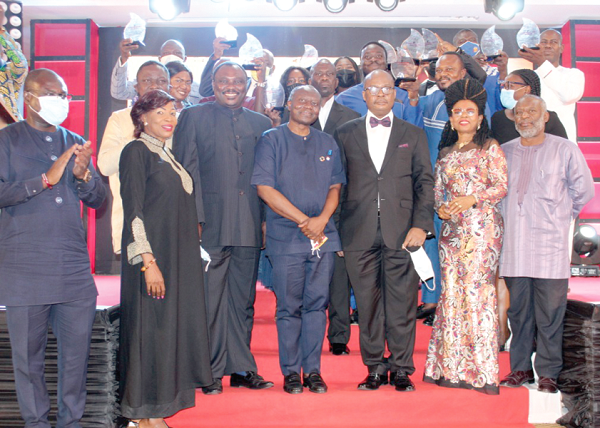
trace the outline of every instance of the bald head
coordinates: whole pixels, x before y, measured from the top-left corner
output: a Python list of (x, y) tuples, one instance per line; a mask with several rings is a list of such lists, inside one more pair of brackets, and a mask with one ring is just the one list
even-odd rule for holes
[(478, 38), (475, 32), (469, 29), (463, 29), (457, 32), (453, 38), (453, 45), (458, 47), (467, 42), (471, 42), (477, 44), (478, 44)]
[(63, 79), (55, 72), (49, 69), (40, 68), (42, 69), (31, 70), (28, 74), (24, 84), (24, 91), (30, 91), (35, 90), (44, 84), (48, 82), (57, 82), (62, 85), (66, 86)]
[(183, 61), (187, 60), (186, 59), (185, 49), (182, 43), (174, 39), (170, 39), (165, 42), (161, 47), (160, 53), (159, 60), (163, 57), (173, 55), (179, 58)]

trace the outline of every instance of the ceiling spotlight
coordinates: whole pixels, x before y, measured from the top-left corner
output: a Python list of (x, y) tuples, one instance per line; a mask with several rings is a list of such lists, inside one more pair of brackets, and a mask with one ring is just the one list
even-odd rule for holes
[[(375, 0), (376, 5), (383, 11), (385, 12), (389, 12), (393, 10), (397, 7), (399, 2), (402, 2), (406, 0)], [(367, 1), (371, 1), (373, 0), (369, 0)]]
[(339, 13), (343, 11), (347, 5), (348, 4), (348, 0), (323, 0), (326, 10), (332, 13)]
[(485, 5), (484, 5), (486, 13), (492, 13), (501, 20), (505, 21), (510, 20), (518, 13), (522, 12), (524, 8), (524, 0), (485, 0)]
[(273, 0), (274, 5), (280, 10), (284, 12), (287, 12), (291, 10), (295, 7), (298, 2), (298, 0)]
[(584, 224), (579, 226), (574, 235), (573, 242), (573, 248), (578, 255), (582, 258), (590, 258), (598, 249), (599, 241), (599, 237), (594, 227), (588, 224)]
[(159, 17), (164, 20), (172, 20), (180, 14), (182, 13), (186, 13), (190, 11), (190, 0), (149, 0), (149, 7), (151, 12), (158, 14)]

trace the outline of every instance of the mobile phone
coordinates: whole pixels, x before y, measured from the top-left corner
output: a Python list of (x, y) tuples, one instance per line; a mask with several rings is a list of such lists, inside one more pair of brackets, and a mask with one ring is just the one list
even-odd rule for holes
[(232, 48), (238, 47), (237, 46), (237, 40), (231, 40), (229, 41), (222, 41), (221, 43), (227, 44), (228, 45)]
[(259, 69), (257, 68), (256, 64), (243, 64), (242, 67), (245, 70), (250, 70), (254, 71)]

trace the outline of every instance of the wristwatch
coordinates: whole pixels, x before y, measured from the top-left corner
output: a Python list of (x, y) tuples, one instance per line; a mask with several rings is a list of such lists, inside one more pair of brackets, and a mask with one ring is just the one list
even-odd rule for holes
[(83, 177), (84, 178), (78, 179), (80, 178), (74, 178), (78, 181), (84, 183), (88, 183), (92, 178), (92, 174), (90, 170), (88, 169), (87, 169)]
[(257, 81), (256, 86), (263, 88), (266, 87), (267, 83), (266, 81), (262, 82), (258, 82)]

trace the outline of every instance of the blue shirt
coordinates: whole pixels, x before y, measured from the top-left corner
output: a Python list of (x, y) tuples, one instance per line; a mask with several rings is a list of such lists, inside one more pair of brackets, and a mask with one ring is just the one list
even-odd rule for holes
[(51, 188), (43, 189), (41, 174), (47, 172), (57, 158), (73, 144), (85, 144), (83, 138), (59, 126), (55, 132), (40, 132), (24, 121), (10, 125), (0, 131), (0, 247), (0, 304), (8, 306), (39, 305), (61, 303), (95, 297), (97, 293), (90, 269), (89, 257), (81, 215), (81, 202), (92, 208), (100, 208), (107, 190), (90, 162), (91, 179), (88, 183), (77, 182), (73, 176), (74, 156), (70, 160), (60, 181)]
[[(421, 108), (418, 106), (414, 107), (410, 105), (406, 91), (396, 87), (396, 100), (392, 109), (395, 116), (422, 128), (423, 126), (423, 117)], [(364, 83), (361, 83), (348, 89), (335, 97), (335, 99), (338, 103), (350, 108), (363, 116), (367, 113), (368, 109), (365, 101), (363, 97)]]
[[(271, 187), (279, 191), (297, 208), (309, 217), (316, 217), (322, 212), (331, 186), (335, 184), (345, 184), (346, 180), (338, 146), (332, 136), (311, 127), (309, 136), (299, 136), (290, 131), (286, 123), (276, 128), (266, 131), (256, 145), (254, 172), (250, 183), (254, 186), (263, 185)], [(266, 255), (307, 253), (311, 251), (310, 241), (301, 231), (296, 223), (275, 213), (271, 208), (267, 207), (266, 220), (267, 238)], [(329, 240), (319, 249), (323, 252), (340, 251), (342, 245), (332, 217), (330, 218), (324, 232)]]

